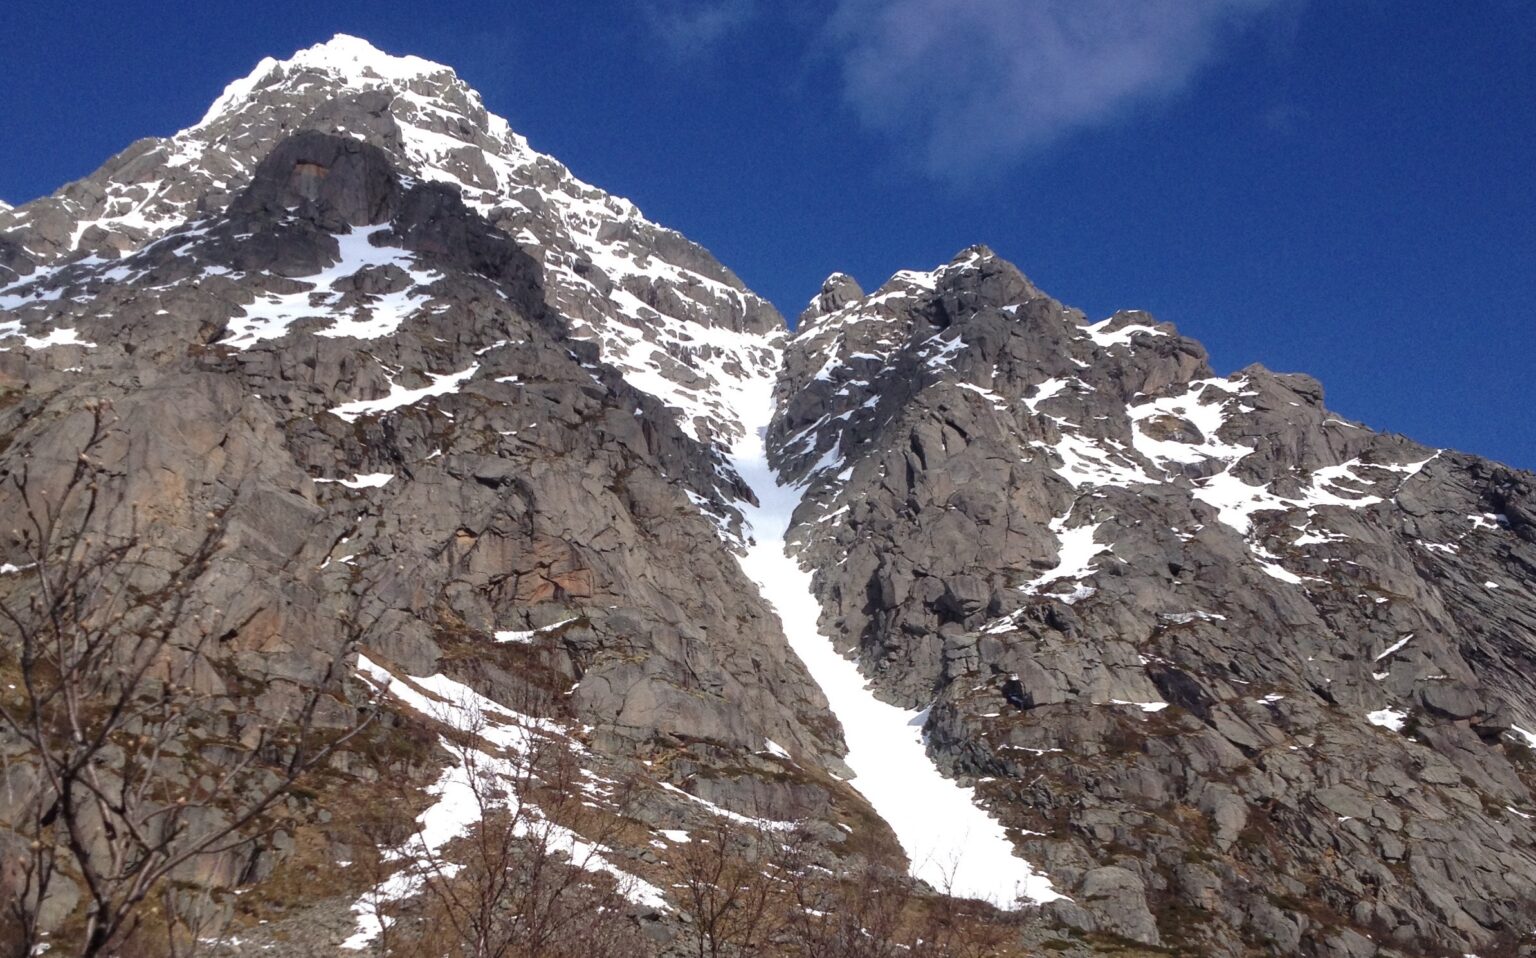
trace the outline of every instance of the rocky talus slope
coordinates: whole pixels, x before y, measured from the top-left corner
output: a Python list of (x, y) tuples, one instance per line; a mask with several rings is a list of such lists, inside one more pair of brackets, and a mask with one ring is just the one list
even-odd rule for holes
[[(772, 831), (799, 822), (817, 868), (851, 876), (872, 862), (951, 889), (1023, 908), (1015, 953), (1379, 956), (1536, 954), (1536, 476), (1364, 427), (1327, 411), (1316, 380), (1254, 367), (1220, 377), (1198, 344), (1141, 312), (1090, 323), (981, 246), (930, 272), (901, 272), (872, 294), (834, 273), (793, 329), (706, 251), (536, 152), (448, 68), (339, 37), (236, 80), (192, 128), (132, 145), (88, 178), (0, 215), (0, 515), (22, 517), (89, 459), (101, 507), (82, 519), (85, 536), (133, 542), (135, 584), (176, 581), (211, 646), (198, 676), (199, 751), (238, 750), (300, 703), (332, 648), (347, 646), (348, 681), (326, 712), (338, 724), (372, 697), (387, 714), (285, 812), (282, 840), (208, 866), (196, 878), (242, 893), (231, 914), (247, 950), (334, 956), (372, 947), (386, 928), (358, 906), (372, 895), (407, 914), (427, 877), (399, 837), (370, 844), (360, 822), (397, 805), (442, 857), (477, 823), (451, 800), (471, 770), (466, 730), (508, 752), (517, 715), (572, 755), (589, 805), (622, 822), (596, 852), (575, 824), (560, 839), (624, 883), (638, 939), (679, 950), (692, 920), (675, 881), (684, 850), (709, 827)], [(40, 786), (17, 742), (5, 741), (0, 821), (11, 822)], [(0, 544), (0, 599), (25, 604), (39, 580), (17, 535)], [(219, 547), (188, 583), (176, 579), (213, 521)], [(62, 892), (49, 915), (66, 926), (80, 899)], [(19, 642), (6, 630), (0, 668), (11, 681)]]

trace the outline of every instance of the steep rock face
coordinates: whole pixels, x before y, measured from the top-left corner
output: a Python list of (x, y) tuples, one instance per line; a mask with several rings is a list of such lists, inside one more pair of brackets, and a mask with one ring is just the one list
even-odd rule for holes
[[(140, 575), (174, 577), (216, 516), (221, 538), (215, 560), (187, 589), (190, 615), (216, 640), (203, 681), (205, 725), (224, 741), (243, 742), (290, 711), (344, 640), (357, 642), (362, 683), (393, 690), (383, 699), (401, 728), (435, 728), (444, 712), (480, 700), (545, 715), (570, 727), (584, 770), (601, 780), (639, 783), (622, 812), (649, 829), (674, 829), (742, 811), (820, 821), (829, 847), (845, 840), (832, 821), (870, 818), (857, 793), (834, 776), (843, 747), (835, 718), (734, 559), (721, 524), (741, 492), (718, 447), (698, 438), (713, 429), (633, 384), (634, 372), (608, 361), (590, 323), (559, 310), (554, 260), (489, 217), (458, 185), (421, 178), (394, 153), (356, 137), (310, 128), (251, 146), (255, 162), (233, 167), (243, 185), (229, 197), (203, 193), (142, 234), (124, 232), (122, 256), (77, 256), (49, 247), (31, 227), (4, 235), (49, 263), (0, 293), (0, 509), (16, 517), (63, 485), (85, 447), (94, 410), (102, 410), (106, 436), (88, 452), (102, 467), (100, 507), (81, 531), (88, 537), (133, 537)], [(731, 336), (772, 358), (771, 337), (748, 328), (777, 316), (743, 292), (727, 307), (686, 306), (687, 289), (674, 294), (677, 330)], [(346, 847), (340, 820), (351, 804), (342, 792), (301, 811), (312, 841)], [(34, 585), (20, 541), (7, 541), (0, 591), (20, 601)], [(648, 838), (613, 853), (622, 872), (648, 875), (660, 861)], [(353, 789), (386, 788), (365, 755), (345, 755), (338, 766)], [(628, 250), (653, 232), (668, 255), (712, 259), (636, 218)], [(218, 865), (229, 880), (260, 881), (285, 865), (281, 848), (256, 868)], [(340, 942), (352, 932), (333, 918), (300, 933), (310, 943)], [(362, 124), (351, 95), (321, 105), (338, 127)], [(215, 148), (183, 170), (195, 186), (230, 157)], [(401, 680), (447, 690), (433, 707), (414, 703)], [(73, 210), (70, 190), (19, 211)], [(323, 888), (324, 895), (361, 895), (358, 875)], [(618, 220), (639, 215), (599, 195), (589, 201)], [(419, 785), (431, 784), (440, 755), (409, 769)], [(664, 912), (658, 892), (636, 898), (653, 917)]]
[[(544, 390), (551, 362), (623, 411), (616, 438), (580, 435), (603, 402), (571, 387), (554, 401), (564, 410), (499, 413), (482, 424), (475, 456), (507, 459), (503, 445), (540, 445), (538, 428), (549, 432), (559, 454), (616, 441), (610, 461), (589, 468), (595, 477), (622, 475), (639, 489), (600, 509), (570, 491), (558, 467), (547, 499), (517, 504), (551, 525), (555, 585), (511, 591), (524, 598), (568, 598), (562, 575), (573, 575), (585, 600), (612, 586), (588, 567), (596, 542), (646, 578), (701, 562), (709, 567), (671, 579), (674, 624), (690, 629), (725, 628), (691, 607), (744, 592), (737, 586), (699, 587), (735, 574), (733, 561), (688, 546), (683, 565), (645, 555), (635, 540), (663, 535), (670, 509), (686, 524), (700, 521), (688, 498), (708, 505), (714, 523), (735, 521), (733, 480), (710, 438), (739, 434), (729, 388), (742, 376), (772, 374), (780, 318), (699, 246), (645, 220), (631, 204), (586, 185), (507, 128), (449, 68), (411, 57), (388, 57), (356, 39), (341, 37), (282, 61), (267, 60), (224, 92), (201, 122), (169, 139), (139, 141), (86, 180), (0, 216), (4, 253), (20, 279), (0, 294), (8, 385), (38, 394), (102, 377), (121, 384), (204, 346), (283, 418), (340, 411), (350, 433), (364, 430), (366, 397), (385, 395), (380, 414), (416, 389), (416, 404), (441, 404), (472, 380), (486, 383), (501, 404)], [(713, 719), (696, 702), (650, 689), (648, 676), (625, 675), (612, 695), (643, 700), (635, 727), (654, 731), (649, 710), (687, 712), (679, 726), (708, 739), (726, 722), (741, 724), (740, 696), (718, 662), (688, 663), (723, 704)], [(478, 489), (525, 481), (514, 465), (497, 464), (495, 481), (452, 459), (449, 442), (428, 450), (435, 429), (419, 429), (420, 453)], [(310, 475), (333, 474), (341, 464), (324, 430), (303, 440)], [(498, 314), (509, 309), (544, 320), (558, 344), (531, 354), (526, 333)], [(632, 526), (616, 531), (597, 518), (621, 509), (633, 515)], [(366, 456), (400, 458), (362, 435)], [(495, 616), (482, 607), (470, 618), (487, 629)], [(273, 345), (304, 332), (301, 350)], [(628, 461), (637, 455), (649, 461), (650, 479)], [(696, 653), (673, 647), (674, 668)], [(479, 551), (511, 549), (495, 537)], [(492, 519), (462, 523), (468, 536)], [(407, 189), (395, 171), (422, 183)], [(541, 582), (537, 564), (522, 572)]]
[[(309, 131), (284, 140), (256, 167), (251, 184), (219, 218), (178, 230), (118, 262), (67, 266), (46, 280), (74, 294), (14, 309), (23, 328), (69, 328), (69, 345), (30, 346), (0, 354), (0, 375), (13, 392), (10, 456), (68, 463), (75, 431), (61, 427), (86, 395), (114, 402), (120, 450), (153, 450), (143, 468), (125, 468), (120, 501), (154, 509), (168, 530), (196, 528), (189, 516), (233, 505), (201, 487), (251, 489), (272, 538), (261, 550), (268, 559), (222, 586), (248, 593), (221, 606), (230, 627), (258, 646), (295, 628), (283, 600), (249, 592), (248, 581), (309, 582), (313, 596), (355, 594), (361, 618), (392, 621), (368, 641), (419, 671), (436, 665), (431, 615), (442, 615), (478, 634), (527, 625), (541, 605), (584, 608), (582, 628), (565, 630), (570, 658), (586, 632), (615, 619), (617, 647), (640, 640), (652, 661), (582, 662), (575, 700), (615, 727), (647, 737), (672, 732), (759, 748), (764, 737), (826, 751), (837, 741), (778, 721), (799, 699), (804, 721), (819, 726), (820, 700), (780, 643), (761, 636), (761, 662), (709, 651), (713, 638), (740, 630), (743, 615), (765, 622), (708, 521), (689, 502), (687, 492), (719, 484), (708, 450), (682, 432), (656, 400), (626, 384), (543, 303), (542, 270), (517, 244), (463, 204), (457, 190), (432, 183), (404, 186), (381, 151), (354, 140)], [(225, 475), (227, 456), (262, 463), (253, 475)], [(252, 424), (232, 451), (223, 429), (230, 422)], [(698, 689), (667, 691), (660, 686), (681, 671)], [(374, 477), (378, 486), (325, 485), (354, 475)]]
[(800, 559), (815, 571), (824, 623), (894, 701), (930, 709), (931, 749), (958, 774), (976, 777), (1004, 820), (1041, 834), (1023, 846), (1076, 902), (1051, 906), (1068, 922), (1138, 939), (1235, 954), (1247, 946), (1332, 954), (1372, 953), (1361, 935), (1398, 947), (1478, 950), (1523, 938), (1536, 891), (1529, 729), (1536, 727), (1536, 565), (1519, 504), (1532, 477), (1370, 430), (1329, 413), (1314, 379), (1253, 368), (1218, 379), (1199, 345), (1135, 312), (1090, 325), (982, 247), (931, 273), (901, 273), (869, 297), (850, 298), (830, 282), (789, 344), (770, 441), (785, 472), (809, 484), (797, 523)]

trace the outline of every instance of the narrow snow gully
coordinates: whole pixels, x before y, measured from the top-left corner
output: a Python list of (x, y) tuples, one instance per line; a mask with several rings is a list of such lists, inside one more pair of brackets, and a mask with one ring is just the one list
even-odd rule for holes
[(762, 505), (741, 504), (754, 539), (740, 565), (780, 617), (787, 640), (822, 690), (844, 730), (848, 751), (846, 762), (856, 775), (853, 784), (891, 827), (909, 859), (913, 876), (956, 896), (982, 899), (1007, 908), (1022, 900), (1040, 904), (1060, 897), (1047, 878), (1015, 853), (1002, 825), (974, 802), (971, 790), (944, 776), (928, 756), (922, 730), (927, 711), (909, 711), (880, 701), (868, 688), (856, 664), (841, 655), (819, 628), (820, 605), (812, 590), (812, 578), (785, 550), (785, 538), (804, 489), (782, 485), (768, 462), (763, 438), (772, 412), (772, 375), (752, 378), (752, 387), (744, 392), (741, 416), (746, 436), (731, 449), (738, 474), (753, 490)]

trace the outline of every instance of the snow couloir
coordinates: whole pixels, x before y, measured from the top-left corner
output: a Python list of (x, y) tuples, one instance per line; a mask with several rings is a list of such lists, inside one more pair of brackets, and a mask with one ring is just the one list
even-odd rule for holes
[(855, 774), (854, 785), (892, 829), (911, 863), (912, 875), (949, 894), (986, 900), (1007, 907), (1020, 900), (1041, 903), (1060, 898), (1048, 879), (1015, 853), (1002, 825), (974, 802), (973, 791), (944, 776), (929, 757), (923, 735), (926, 711), (910, 711), (880, 701), (869, 688), (856, 663), (842, 656), (819, 628), (820, 605), (812, 590), (812, 577), (786, 551), (786, 536), (804, 487), (783, 485), (767, 460), (764, 437), (773, 407), (771, 377), (753, 377), (743, 389), (741, 415), (746, 434), (731, 449), (736, 470), (757, 496), (761, 505), (740, 504), (753, 533), (741, 566), (779, 616), (788, 642), (820, 687), (843, 728), (848, 751), (845, 761)]

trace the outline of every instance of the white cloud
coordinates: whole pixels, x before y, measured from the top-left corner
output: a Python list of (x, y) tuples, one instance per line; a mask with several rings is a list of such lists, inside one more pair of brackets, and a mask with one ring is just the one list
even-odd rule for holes
[(867, 126), (914, 148), (922, 165), (935, 175), (954, 178), (1020, 158), (1073, 132), (1110, 122), (1133, 107), (1175, 94), (1216, 57), (1226, 39), (1269, 9), (1294, 6), (1297, 0), (840, 0), (830, 32), (841, 63), (847, 99)]
[(648, 0), (640, 7), (647, 24), (668, 53), (680, 60), (709, 55), (721, 43), (750, 25), (759, 15), (757, 0)]

